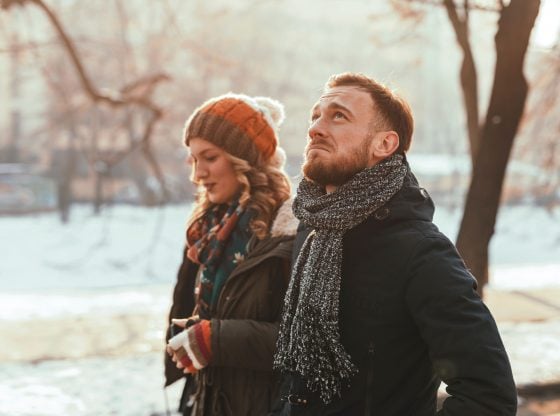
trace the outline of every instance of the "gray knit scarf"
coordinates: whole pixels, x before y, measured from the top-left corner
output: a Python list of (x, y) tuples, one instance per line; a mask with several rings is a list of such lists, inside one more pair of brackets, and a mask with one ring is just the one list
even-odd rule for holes
[(341, 284), (342, 244), (344, 234), (367, 218), (401, 189), (408, 168), (401, 155), (394, 155), (389, 158), (356, 174), (352, 179), (332, 193), (326, 194), (322, 187), (304, 178), (299, 185), (293, 208), (295, 216), (304, 224), (313, 229), (304, 243), (295, 264), (286, 296), (274, 364), (275, 368), (285, 372), (295, 372), (304, 378), (310, 391), (319, 391), (321, 398), (326, 405), (336, 396), (340, 396), (342, 382), (351, 378), (358, 371), (340, 341), (338, 320), (339, 316), (339, 295)]

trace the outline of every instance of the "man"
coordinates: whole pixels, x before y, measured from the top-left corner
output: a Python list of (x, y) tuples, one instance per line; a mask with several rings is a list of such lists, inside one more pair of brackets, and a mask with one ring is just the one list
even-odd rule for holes
[(432, 416), (436, 414), (436, 394), (441, 381), (447, 384), (448, 397), (437, 414), (470, 416), (516, 415), (516, 392), (509, 362), (493, 318), (475, 291), (476, 283), (453, 245), (432, 222), (434, 205), (426, 191), (419, 186), (404, 156), (411, 143), (413, 121), (409, 106), (384, 86), (361, 74), (346, 73), (332, 76), (312, 110), (303, 170), (304, 175), (294, 202), (294, 213), (301, 222), (295, 244), (294, 268), (286, 299), (274, 365), (285, 374), (281, 404), (275, 412), (282, 415), (321, 415)]

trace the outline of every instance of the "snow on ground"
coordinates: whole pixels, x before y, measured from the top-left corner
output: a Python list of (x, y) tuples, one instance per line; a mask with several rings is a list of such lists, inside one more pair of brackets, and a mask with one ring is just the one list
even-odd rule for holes
[(75, 315), (98, 315), (122, 313), (128, 313), (135, 310), (161, 311), (170, 306), (171, 294), (170, 284), (162, 285), (145, 285), (109, 288), (88, 288), (65, 290), (53, 289), (37, 291), (34, 287), (27, 291), (7, 291), (0, 294), (0, 321), (18, 321), (24, 319), (45, 319)]
[[(162, 208), (145, 208), (122, 206), (106, 209), (101, 216), (92, 216), (90, 206), (79, 206), (72, 210), (72, 221), (63, 227), (54, 213), (19, 217), (0, 217), (0, 251), (2, 258), (0, 265), (0, 290), (16, 293), (34, 291), (107, 288), (172, 284), (180, 261), (186, 220), (191, 206), (182, 205)], [(559, 284), (560, 256), (560, 208), (552, 212), (529, 206), (502, 207), (497, 223), (496, 232), (491, 244), (491, 269), (494, 287), (519, 288)], [(434, 222), (454, 241), (461, 217), (460, 211), (437, 208)]]
[(45, 214), (17, 217), (0, 217), (0, 248), (3, 259), (0, 269), (0, 288), (6, 290), (90, 288), (156, 284), (172, 282), (181, 256), (181, 250), (184, 239), (184, 226), (191, 207), (183, 205), (160, 208), (144, 208), (121, 206), (106, 209), (101, 216), (93, 216), (90, 206), (78, 206), (73, 209), (71, 223), (62, 226), (56, 214)]
[[(63, 227), (54, 213), (22, 217), (0, 217), (0, 339), (0, 416), (109, 415), (148, 415), (164, 411), (162, 352), (163, 329), (184, 241), (184, 226), (191, 207), (184, 205), (161, 208), (115, 207), (106, 210), (98, 217), (91, 215), (91, 207), (79, 206), (72, 210), (72, 221)], [(494, 289), (519, 289), (560, 285), (560, 209), (551, 213), (532, 207), (502, 207), (491, 249), (491, 284)], [(560, 366), (560, 322), (556, 320), (533, 323), (501, 323), (500, 328), (518, 384), (557, 377)], [(438, 208), (435, 222), (451, 239), (455, 240), (461, 212)], [(168, 392), (171, 408), (177, 404), (181, 386), (173, 386)]]
[(560, 382), (560, 319), (540, 322), (501, 323), (497, 325), (510, 360), (515, 380), (518, 385), (537, 383), (544, 383), (552, 381)]
[[(551, 286), (560, 286), (560, 208), (550, 212), (544, 209), (531, 206), (507, 206), (501, 208), (490, 247), (490, 287), (498, 289), (512, 289), (535, 288)], [(462, 212), (458, 210), (450, 210), (436, 207), (434, 221), (443, 232), (454, 241), (457, 235), (461, 219)]]
[[(147, 304), (162, 311), (168, 305), (170, 290), (175, 280), (184, 240), (184, 225), (190, 211), (189, 205), (160, 208), (144, 208), (120, 206), (105, 210), (101, 216), (93, 216), (89, 206), (78, 206), (72, 212), (72, 221), (67, 225), (61, 225), (56, 214), (45, 214), (21, 217), (0, 217), (0, 251), (2, 258), (0, 265), (0, 319), (15, 320), (89, 313), (122, 312)], [(550, 213), (537, 207), (503, 207), (499, 217), (491, 248), (491, 287), (501, 289), (533, 288), (560, 285), (560, 210)], [(460, 212), (441, 208), (436, 210), (435, 222), (451, 239), (455, 239), (460, 219)], [(160, 288), (159, 292), (149, 288)], [(169, 291), (160, 289), (168, 286)]]
[[(178, 403), (183, 383), (178, 382), (163, 391), (163, 368), (161, 350), (151, 353), (93, 357), (77, 359), (53, 360), (38, 362), (13, 362), (0, 365), (0, 416), (104, 416), (108, 415), (131, 416), (164, 416), (166, 407), (166, 395), (170, 408), (174, 410)], [(557, 352), (560, 348), (560, 326), (558, 321), (515, 325), (499, 325), (511, 361), (516, 381), (520, 384), (546, 380), (558, 376), (560, 357)], [(540, 339), (538, 343), (527, 341), (535, 338)], [(532, 357), (529, 364), (526, 357)]]
[(177, 382), (164, 392), (161, 375), (162, 370), (161, 354), (147, 354), (108, 358), (104, 357), (87, 358), (78, 360), (57, 360), (38, 363), (10, 363), (2, 365), (2, 379), (0, 379), (0, 416), (106, 416), (110, 415), (129, 416), (150, 416), (158, 413), (163, 416), (166, 408), (166, 394), (171, 410), (175, 410), (178, 403), (182, 387), (181, 382)]

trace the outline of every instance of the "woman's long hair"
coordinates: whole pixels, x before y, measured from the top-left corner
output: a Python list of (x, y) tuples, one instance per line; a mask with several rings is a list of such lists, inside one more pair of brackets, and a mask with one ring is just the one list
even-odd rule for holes
[[(277, 210), (282, 203), (290, 198), (291, 192), (291, 183), (283, 169), (284, 155), (277, 151), (267, 163), (259, 160), (255, 166), (251, 166), (247, 161), (236, 157), (226, 152), (226, 157), (231, 161), (238, 180), (242, 185), (240, 204), (247, 204), (247, 208), (255, 213), (250, 223), (251, 229), (258, 239), (263, 239), (268, 235)], [(196, 201), (193, 213), (188, 223), (188, 227), (206, 213), (214, 205), (208, 200), (205, 188), (199, 187), (196, 197)], [(194, 169), (190, 179), (195, 183)]]

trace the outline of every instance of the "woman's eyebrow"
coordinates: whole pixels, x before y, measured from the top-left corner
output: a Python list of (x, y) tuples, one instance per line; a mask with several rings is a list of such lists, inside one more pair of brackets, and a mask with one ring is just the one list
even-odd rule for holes
[(195, 155), (195, 154), (191, 152), (191, 156), (195, 157), (196, 156), (205, 156), (206, 154), (206, 153), (214, 151), (216, 149), (205, 149), (199, 152), (199, 153)]

